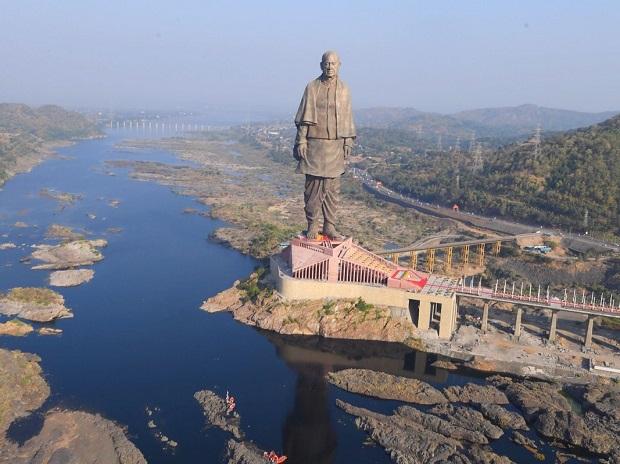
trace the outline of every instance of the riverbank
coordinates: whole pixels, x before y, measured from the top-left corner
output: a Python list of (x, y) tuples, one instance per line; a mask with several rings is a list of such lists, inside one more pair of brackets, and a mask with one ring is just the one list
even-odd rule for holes
[(579, 337), (580, 321), (562, 321), (558, 344), (545, 344), (543, 331), (539, 328), (546, 315), (537, 313), (527, 314), (523, 317), (523, 334), (518, 341), (512, 336), (510, 320), (513, 316), (509, 308), (498, 308), (491, 312), (488, 331), (484, 334), (480, 329), (480, 316), (472, 302), (461, 302), (461, 317), (457, 331), (450, 340), (439, 339), (435, 330), (419, 331), (406, 317), (394, 315), (389, 307), (373, 306), (354, 300), (324, 300), (288, 301), (275, 292), (268, 273), (253, 273), (247, 280), (235, 282), (232, 287), (204, 301), (201, 308), (208, 312), (229, 311), (238, 322), (287, 335), (316, 335), (329, 338), (388, 341), (402, 343), (413, 348), (451, 358), (460, 366), (486, 372), (498, 372), (544, 379), (562, 379), (566, 381), (582, 382), (594, 375), (588, 368), (590, 358), (599, 364), (620, 368), (620, 344), (615, 338), (613, 329), (597, 328), (596, 347), (591, 353), (582, 353)]
[[(303, 176), (294, 173), (294, 165), (276, 162), (263, 150), (232, 140), (220, 140), (214, 139), (196, 138), (129, 141), (122, 143), (123, 150), (130, 148), (135, 156), (136, 151), (152, 148), (169, 150), (192, 165), (183, 166), (127, 159), (109, 162), (112, 166), (130, 168), (132, 177), (138, 180), (157, 182), (171, 187), (177, 193), (193, 197), (210, 208), (211, 217), (225, 221), (231, 225), (219, 228), (211, 235), (212, 239), (258, 258), (268, 257), (278, 247), (279, 243), (304, 230), (306, 226), (303, 210)], [(358, 238), (363, 245), (371, 249), (381, 249), (390, 245), (405, 246), (428, 234), (451, 234), (460, 230), (454, 223), (411, 212), (392, 204), (378, 200), (363, 190), (357, 182), (345, 176), (342, 180), (342, 206), (339, 212), (339, 227), (341, 232)]]

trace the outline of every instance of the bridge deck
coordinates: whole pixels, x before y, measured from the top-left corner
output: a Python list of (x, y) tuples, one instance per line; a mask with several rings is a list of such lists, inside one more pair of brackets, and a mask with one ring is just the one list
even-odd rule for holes
[(509, 293), (497, 292), (490, 288), (470, 287), (459, 286), (461, 287), (453, 287), (454, 293), (459, 296), (471, 297), (489, 301), (503, 302), (559, 311), (564, 311), (597, 316), (604, 316), (614, 318), (620, 318), (620, 308), (614, 306), (573, 302), (569, 300), (562, 300), (556, 297), (552, 297), (548, 298), (544, 297), (513, 295)]
[(423, 251), (431, 249), (440, 249), (452, 247), (456, 248), (466, 246), (473, 246), (481, 244), (491, 244), (499, 242), (510, 242), (515, 241), (519, 238), (528, 237), (535, 234), (518, 234), (520, 235), (504, 236), (494, 238), (469, 240), (465, 241), (444, 243), (433, 245), (412, 246), (401, 248), (386, 250), (382, 250), (375, 253), (379, 255), (387, 255), (405, 253), (415, 251)]

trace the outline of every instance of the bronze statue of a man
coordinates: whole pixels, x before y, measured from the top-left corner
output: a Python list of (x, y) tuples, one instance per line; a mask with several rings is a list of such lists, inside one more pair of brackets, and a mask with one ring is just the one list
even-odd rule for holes
[(318, 238), (320, 230), (319, 222), (321, 213), (323, 217), (322, 233), (332, 239), (342, 239), (336, 228), (336, 216), (340, 185), (340, 177), (344, 172), (344, 159), (350, 155), (356, 134), (353, 120), (350, 93), (346, 84), (338, 78), (340, 63), (337, 53), (330, 51), (324, 53), (320, 64), (322, 75), (307, 84), (295, 118), (297, 133), (294, 150), (294, 155), (298, 162), (297, 172), (306, 175), (304, 196), (306, 217), (308, 222), (307, 237), (313, 240)]

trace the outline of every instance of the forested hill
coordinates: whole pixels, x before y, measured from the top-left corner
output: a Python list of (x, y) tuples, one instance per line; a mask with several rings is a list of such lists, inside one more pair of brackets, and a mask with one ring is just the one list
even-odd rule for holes
[(7, 133), (26, 133), (34, 135), (44, 140), (83, 138), (92, 136), (98, 133), (93, 123), (77, 112), (69, 111), (54, 105), (46, 105), (35, 109), (23, 104), (0, 103), (0, 132)]
[(481, 156), (484, 164), (477, 171), (472, 154), (436, 153), (398, 158), (375, 168), (370, 172), (389, 186), (427, 200), (449, 205), (456, 201), (462, 209), (511, 218), (530, 223), (561, 226), (575, 230), (598, 230), (620, 234), (620, 115), (591, 127), (575, 130), (543, 139), (538, 151), (533, 144), (514, 144)]
[(0, 107), (0, 185), (14, 174), (28, 169), (44, 156), (43, 147), (45, 142), (86, 138), (101, 135), (94, 123), (78, 113), (65, 110), (57, 106), (49, 105), (40, 107), (35, 109), (23, 104), (12, 104), (2, 103)]

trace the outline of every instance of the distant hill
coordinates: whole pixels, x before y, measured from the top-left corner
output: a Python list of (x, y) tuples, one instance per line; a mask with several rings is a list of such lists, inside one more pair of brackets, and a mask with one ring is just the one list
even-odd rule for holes
[(574, 130), (544, 138), (538, 149), (531, 143), (513, 144), (484, 155), (482, 169), (475, 172), (471, 154), (440, 153), (432, 152), (427, 155), (401, 157), (400, 165), (383, 164), (372, 171), (375, 176), (391, 187), (428, 200), (449, 205), (456, 201), (463, 209), (512, 218), (529, 223), (557, 225), (575, 230), (598, 230), (620, 234), (620, 114), (598, 124), (586, 128)]
[(462, 140), (468, 140), (473, 133), (477, 138), (502, 139), (507, 142), (528, 137), (539, 124), (544, 132), (563, 131), (587, 126), (601, 122), (613, 116), (616, 112), (589, 113), (540, 107), (535, 105), (522, 105), (511, 107), (478, 109), (451, 114), (423, 112), (413, 108), (376, 108), (360, 109), (355, 112), (356, 124), (361, 127), (410, 131), (424, 138), (436, 140), (438, 136), (444, 137), (444, 143), (453, 144), (458, 136)]
[(100, 135), (94, 123), (77, 112), (69, 111), (57, 106), (51, 105), (34, 108), (22, 104), (0, 103), (0, 185), (7, 179), (16, 173), (26, 171), (45, 156), (44, 144), (48, 142), (92, 137)]
[(513, 107), (487, 108), (460, 112), (452, 115), (454, 117), (462, 121), (471, 122), (490, 127), (509, 129), (524, 133), (531, 133), (539, 124), (546, 132), (555, 131), (563, 131), (592, 125), (607, 120), (619, 112), (607, 112), (591, 113), (541, 107), (529, 104)]
[(98, 133), (93, 123), (77, 112), (69, 111), (54, 105), (46, 105), (35, 109), (23, 104), (0, 103), (0, 132), (27, 133), (34, 135), (44, 140), (82, 138), (92, 136)]

